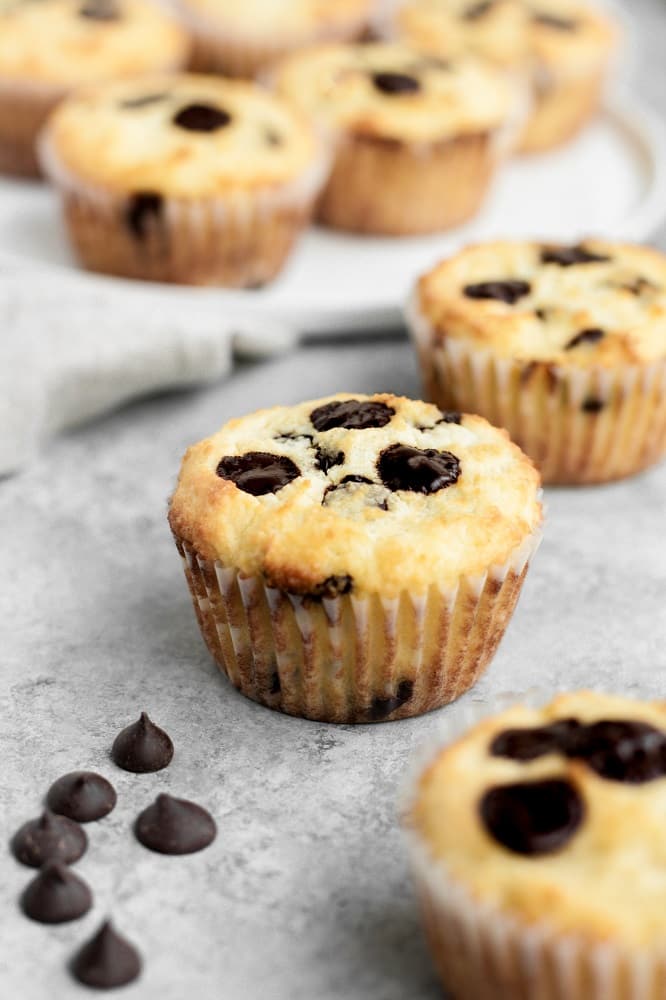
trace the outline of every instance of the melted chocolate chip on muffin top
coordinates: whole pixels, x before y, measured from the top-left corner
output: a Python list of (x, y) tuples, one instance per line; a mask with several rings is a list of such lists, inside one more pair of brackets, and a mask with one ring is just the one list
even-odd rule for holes
[(230, 124), (233, 117), (224, 109), (209, 104), (199, 103), (192, 103), (183, 108), (174, 115), (173, 124), (185, 130), (194, 132), (209, 133), (214, 132)]
[(499, 786), (490, 789), (484, 794), (479, 807), (480, 815), (487, 830), (495, 840), (514, 853), (526, 855), (540, 855), (552, 853), (562, 848), (570, 841), (582, 824), (585, 814), (585, 804), (580, 794), (571, 782), (561, 779), (549, 779), (538, 781)]
[(472, 22), (484, 18), (495, 6), (495, 0), (481, 0), (481, 2), (476, 3), (466, 8), (463, 12), (461, 16), (464, 20)]
[(310, 416), (311, 421), (316, 430), (320, 432), (327, 431), (337, 427), (342, 427), (348, 429), (380, 428), (388, 424), (396, 412), (393, 408), (381, 402), (351, 399), (329, 403), (315, 409)]
[(470, 299), (485, 299), (501, 301), (512, 306), (522, 298), (530, 294), (531, 288), (530, 283), (520, 280), (508, 279), (506, 280), (498, 280), (469, 284), (464, 287), (464, 294)]
[(407, 74), (387, 71), (388, 72), (377, 72), (372, 75), (372, 81), (376, 89), (383, 94), (391, 96), (395, 96), (418, 93), (421, 89), (421, 84), (419, 80), (413, 76)]
[(300, 471), (294, 462), (286, 456), (280, 456), (262, 452), (249, 452), (240, 456), (225, 456), (218, 462), (217, 474), (220, 478), (231, 480), (240, 489), (254, 496), (261, 496), (271, 493), (276, 493), (301, 475)]

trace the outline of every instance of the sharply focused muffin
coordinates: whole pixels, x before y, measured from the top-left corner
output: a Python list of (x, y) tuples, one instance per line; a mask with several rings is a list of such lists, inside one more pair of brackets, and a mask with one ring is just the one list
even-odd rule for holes
[(145, 0), (0, 0), (0, 170), (26, 175), (38, 174), (35, 150), (35, 139), (48, 114), (63, 97), (77, 86), (107, 79), (125, 78), (183, 68), (188, 56), (189, 44), (185, 31), (161, 9)]
[(517, 707), (481, 722), (437, 754), (420, 777), (406, 817), (415, 871), (429, 941), (442, 979), (456, 1000), (633, 1000), (656, 1000), (666, 995), (664, 891), (666, 887), (666, 703), (645, 703), (593, 693), (565, 694), (543, 709)]
[(382, 17), (378, 19), (379, 29), (384, 36), (401, 39), (422, 51), (446, 58), (457, 58), (471, 53), (512, 71), (525, 65), (527, 58), (528, 29), (524, 6), (519, 0), (389, 0)]
[(331, 722), (369, 722), (417, 715), (455, 699), (473, 684), (492, 657), (512, 614), (542, 522), (538, 476), (528, 459), (499, 431), (478, 417), (442, 412), (432, 405), (386, 394), (365, 396), (342, 394), (293, 406), (264, 410), (228, 423), (218, 433), (187, 450), (168, 518), (180, 552), (203, 636), (213, 657), (235, 686), (252, 699), (290, 714)]
[(451, 62), (425, 55), (403, 44), (378, 44), (354, 46), (332, 45), (313, 48), (288, 58), (275, 72), (276, 89), (304, 110), (331, 134), (336, 147), (334, 168), (319, 204), (319, 219), (332, 227), (360, 232), (398, 235), (435, 231), (462, 223), (478, 210), (499, 163), (510, 147), (522, 106), (515, 87), (497, 70), (469, 59)]
[(177, 9), (194, 40), (193, 67), (198, 71), (215, 72), (233, 76), (252, 77), (285, 55), (311, 44), (329, 41), (352, 41), (362, 37), (380, 0), (282, 0), (278, 3), (273, 0), (177, 0)]
[(537, 464), (546, 482), (572, 483), (601, 482), (631, 475), (658, 461), (666, 451), (666, 258), (654, 249), (598, 240), (588, 240), (569, 246), (530, 242), (500, 242), (472, 246), (439, 264), (419, 280), (409, 308), (409, 320), (419, 353), (428, 396), (441, 406), (474, 411), (503, 427)]
[(310, 124), (282, 100), (249, 83), (192, 75), (101, 86), (77, 93), (61, 105), (51, 119), (40, 146), (44, 171), (61, 191), (70, 238), (83, 265), (93, 270), (129, 277), (182, 283), (256, 286), (271, 280), (279, 271), (308, 220), (327, 168), (326, 158)]
[(531, 0), (526, 5), (529, 28), (529, 46), (533, 87), (533, 108), (522, 142), (523, 151), (537, 152), (549, 149), (573, 137), (590, 119), (597, 110), (618, 40), (618, 30), (608, 14), (582, 0)]

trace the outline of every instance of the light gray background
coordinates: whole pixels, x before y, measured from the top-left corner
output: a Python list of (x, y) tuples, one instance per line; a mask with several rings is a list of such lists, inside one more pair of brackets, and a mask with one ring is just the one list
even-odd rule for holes
[[(406, 342), (317, 346), (260, 367), (240, 369), (233, 379), (205, 391), (148, 401), (55, 442), (29, 472), (0, 484), (0, 514), (5, 533), (0, 556), (4, 581), (0, 598), (3, 667), (0, 796), (5, 837), (39, 810), (41, 797), (54, 778), (73, 768), (98, 768), (115, 783), (119, 806), (106, 820), (88, 827), (90, 850), (76, 868), (94, 888), (95, 908), (84, 920), (57, 929), (31, 923), (18, 914), (16, 899), (31, 876), (5, 852), (0, 855), (0, 996), (20, 1000), (71, 1000), (91, 994), (69, 981), (64, 961), (108, 913), (140, 948), (146, 963), (140, 983), (121, 992), (129, 1000), (373, 1000), (432, 1000), (440, 994), (422, 941), (396, 819), (396, 800), (404, 772), (416, 749), (461, 709), (457, 706), (424, 718), (377, 727), (329, 727), (281, 717), (244, 700), (218, 675), (201, 642), (165, 519), (167, 500), (183, 449), (238, 412), (340, 390), (421, 392), (412, 354)], [(595, 686), (637, 695), (663, 696), (666, 661), (666, 465), (631, 481), (592, 490), (549, 490), (546, 538), (530, 572), (518, 611), (488, 675), (465, 700), (491, 705), (500, 694), (532, 688)], [(211, 849), (183, 860), (152, 855), (134, 842), (130, 829), (134, 816), (162, 789), (210, 807), (219, 824), (219, 837)], [(137, 777), (117, 771), (107, 756), (113, 736), (144, 708), (171, 733), (177, 747), (173, 765), (158, 775)], [(641, 31), (640, 82), (643, 93), (662, 108), (666, 97), (666, 10), (660, 0), (632, 0)]]

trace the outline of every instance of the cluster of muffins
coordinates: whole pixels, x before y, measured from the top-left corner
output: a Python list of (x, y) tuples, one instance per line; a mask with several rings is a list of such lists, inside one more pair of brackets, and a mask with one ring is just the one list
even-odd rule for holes
[(275, 279), (310, 220), (349, 232), (399, 236), (444, 230), (469, 220), (481, 206), (499, 166), (514, 150), (551, 148), (580, 128), (596, 106), (617, 35), (608, 18), (587, 8), (585, 0), (545, 0), (535, 7), (518, 0), (463, 3), (459, 0), (410, 0), (387, 7), (379, 0), (294, 0), (278, 5), (262, 0), (180, 0), (171, 14), (145, 0), (10, 0), (0, 8), (0, 169), (24, 175), (45, 174), (61, 194), (67, 229), (79, 261), (93, 271), (141, 279), (189, 284), (256, 287)]

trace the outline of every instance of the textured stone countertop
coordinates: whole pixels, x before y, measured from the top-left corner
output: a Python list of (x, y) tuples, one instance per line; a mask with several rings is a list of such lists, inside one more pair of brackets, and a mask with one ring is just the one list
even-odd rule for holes
[[(339, 390), (421, 392), (412, 354), (405, 342), (310, 348), (264, 366), (243, 368), (231, 380), (204, 391), (146, 401), (52, 444), (39, 462), (23, 474), (0, 484), (0, 512), (7, 533), (1, 550), (4, 581), (0, 594), (3, 663), (0, 793), (5, 838), (38, 810), (50, 781), (70, 769), (97, 768), (116, 784), (119, 805), (107, 819), (88, 827), (91, 847), (75, 868), (93, 887), (96, 906), (82, 921), (48, 929), (19, 915), (16, 899), (32, 875), (5, 852), (0, 855), (0, 995), (8, 1000), (76, 1000), (90, 994), (70, 980), (64, 965), (69, 956), (109, 913), (146, 959), (143, 977), (120, 994), (127, 1000), (429, 1000), (441, 996), (422, 940), (396, 817), (396, 803), (406, 766), (416, 750), (470, 702), (491, 706), (505, 692), (596, 686), (638, 696), (663, 696), (666, 671), (666, 465), (630, 481), (600, 489), (548, 489), (546, 538), (531, 568), (517, 612), (487, 677), (461, 704), (416, 720), (372, 727), (332, 727), (283, 717), (244, 700), (218, 674), (202, 645), (164, 513), (183, 448), (236, 414), (266, 405)], [(130, 826), (136, 814), (162, 790), (205, 804), (217, 819), (220, 834), (211, 849), (183, 859), (150, 854), (133, 839)], [(169, 731), (177, 747), (173, 765), (157, 775), (134, 776), (118, 770), (107, 757), (113, 737), (144, 709)], [(666, 75), (658, 52), (666, 27), (666, 8), (655, 0), (634, 0), (644, 29), (643, 87), (653, 101), (664, 100)]]

